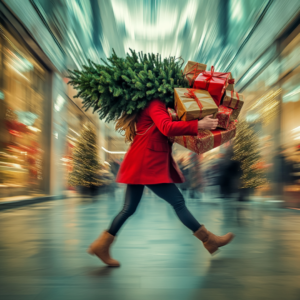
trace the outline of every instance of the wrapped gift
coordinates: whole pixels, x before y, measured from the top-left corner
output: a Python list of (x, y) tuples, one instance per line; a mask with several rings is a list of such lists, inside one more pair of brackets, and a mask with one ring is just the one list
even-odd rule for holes
[(202, 154), (227, 142), (234, 138), (236, 133), (236, 122), (231, 122), (226, 130), (215, 130), (211, 131), (207, 130), (199, 130), (197, 136), (181, 136), (169, 137), (169, 141), (177, 143), (190, 150), (198, 154)]
[(223, 105), (220, 105), (217, 112), (216, 117), (218, 120), (218, 126), (216, 127), (220, 128), (227, 129), (230, 123), (231, 119), (231, 117), (233, 110), (232, 108), (229, 108)]
[(242, 108), (244, 103), (244, 99), (243, 95), (233, 91), (226, 91), (223, 98), (222, 105), (233, 109), (233, 111), (231, 115), (230, 121), (232, 121), (236, 120)]
[(234, 91), (235, 79), (232, 78), (232, 75), (231, 72), (228, 80), (228, 87), (227, 85), (226, 90), (230, 91)]
[(187, 121), (196, 119), (200, 119), (206, 116), (211, 114), (215, 114), (218, 110), (218, 108), (210, 95), (207, 91), (203, 90), (190, 89), (182, 88), (174, 88), (175, 105), (175, 109), (178, 115), (179, 119), (183, 121)]
[(177, 114), (175, 110), (170, 108), (168, 108), (168, 112), (171, 120), (174, 121), (179, 121), (178, 115)]
[(204, 64), (191, 61), (188, 61), (184, 69), (183, 73), (185, 77), (188, 81), (190, 86), (193, 86), (194, 81), (198, 75), (202, 72), (206, 70), (207, 65)]
[(195, 79), (193, 87), (195, 89), (200, 89), (207, 90), (210, 94), (214, 100), (217, 106), (219, 106), (223, 95), (227, 86), (228, 86), (228, 80), (230, 76), (231, 73), (229, 71), (228, 73), (214, 72), (214, 68), (212, 65), (210, 73), (208, 70), (199, 74), (197, 78)]

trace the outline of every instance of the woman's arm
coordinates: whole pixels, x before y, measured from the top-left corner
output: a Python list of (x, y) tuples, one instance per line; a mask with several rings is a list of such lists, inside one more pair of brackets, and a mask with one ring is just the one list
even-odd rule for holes
[(198, 121), (198, 129), (215, 130), (218, 124), (218, 119), (212, 119), (213, 115), (210, 115), (203, 118), (203, 119)]
[(189, 135), (196, 136), (198, 132), (198, 129), (215, 129), (217, 125), (218, 120), (211, 119), (207, 117), (199, 121), (197, 120), (188, 121), (172, 122), (166, 108), (164, 103), (159, 100), (153, 100), (150, 104), (148, 108), (149, 110), (149, 114), (151, 118), (160, 131), (166, 136), (174, 136)]

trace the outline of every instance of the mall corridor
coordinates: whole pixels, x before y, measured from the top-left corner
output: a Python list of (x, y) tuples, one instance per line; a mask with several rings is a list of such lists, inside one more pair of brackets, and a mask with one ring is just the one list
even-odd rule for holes
[(90, 256), (85, 252), (87, 247), (110, 222), (122, 205), (123, 190), (117, 189), (114, 194), (105, 194), (95, 199), (71, 198), (0, 211), (1, 236), (0, 241), (0, 298), (4, 300), (20, 299), (24, 300), (99, 299), (147, 300), (152, 299), (160, 300), (209, 299), (286, 299), (300, 300), (300, 226), (299, 211), (279, 208), (254, 202), (243, 204), (224, 202), (206, 202), (187, 198), (187, 204), (197, 219), (216, 234), (223, 234), (228, 231), (233, 231), (236, 235), (235, 240), (216, 255), (211, 257), (196, 238), (180, 223), (169, 205), (151, 194), (145, 193), (137, 213), (125, 224), (112, 250), (113, 256), (122, 262), (120, 268), (108, 268), (95, 257)]

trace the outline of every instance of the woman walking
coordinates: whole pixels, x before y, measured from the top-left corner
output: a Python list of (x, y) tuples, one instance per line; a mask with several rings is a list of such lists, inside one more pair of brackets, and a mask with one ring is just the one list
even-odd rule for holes
[(172, 205), (178, 217), (183, 224), (193, 232), (194, 236), (203, 242), (205, 248), (212, 254), (218, 250), (218, 248), (227, 244), (233, 239), (234, 235), (231, 233), (221, 236), (217, 236), (209, 231), (195, 219), (186, 206), (182, 195), (174, 183), (182, 183), (184, 179), (171, 154), (171, 144), (168, 140), (167, 136), (197, 135), (198, 129), (205, 129), (212, 130), (216, 128), (218, 121), (208, 116), (201, 120), (172, 122), (168, 114), (165, 103), (157, 99), (149, 102), (145, 109), (140, 112), (136, 118), (136, 131), (129, 125), (126, 130), (126, 136), (132, 143), (130, 148), (126, 155), (118, 173), (117, 182), (127, 184), (124, 206), (120, 213), (114, 218), (109, 228), (101, 234), (99, 238), (92, 243), (88, 250), (89, 253), (98, 257), (107, 265), (116, 267), (121, 264), (110, 256), (110, 248), (118, 232), (124, 223), (135, 211), (142, 197), (144, 186), (146, 186), (157, 195)]

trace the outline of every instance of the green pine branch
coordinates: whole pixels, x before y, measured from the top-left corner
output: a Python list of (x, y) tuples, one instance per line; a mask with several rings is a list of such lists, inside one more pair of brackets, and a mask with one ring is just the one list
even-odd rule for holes
[(87, 66), (83, 66), (82, 70), (70, 70), (69, 82), (78, 92), (76, 96), (81, 98), (85, 109), (91, 108), (99, 114), (99, 118), (108, 122), (113, 120), (117, 120), (125, 111), (128, 114), (137, 113), (145, 108), (149, 102), (155, 98), (159, 98), (166, 103), (172, 103), (174, 96), (174, 87), (188, 87), (188, 83), (185, 81), (181, 70), (183, 62), (176, 61), (175, 57), (166, 58), (162, 60), (161, 55), (150, 53), (148, 55), (141, 52), (137, 53), (131, 49), (124, 59), (118, 56), (113, 49), (111, 56), (106, 61), (102, 60), (103, 64), (96, 64), (89, 60)]

